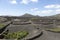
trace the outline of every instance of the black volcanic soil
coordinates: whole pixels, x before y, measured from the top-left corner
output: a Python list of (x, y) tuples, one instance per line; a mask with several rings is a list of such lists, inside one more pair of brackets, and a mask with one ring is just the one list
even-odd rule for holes
[(56, 33), (47, 31), (43, 31), (43, 35), (38, 38), (34, 39), (35, 40), (60, 40), (60, 33)]
[[(35, 30), (37, 30), (35, 29), (37, 28), (32, 25), (31, 24), (27, 25), (11, 25), (13, 24), (9, 25), (6, 29), (9, 29), (10, 34), (11, 32), (15, 32), (19, 31), (24, 30), (28, 31), (30, 33)], [(42, 35), (37, 38), (32, 40), (60, 40), (60, 33), (56, 33), (43, 30), (43, 35)], [(40, 31), (41, 31), (41, 30), (40, 29)]]
[(15, 32), (23, 30), (29, 31), (30, 32), (36, 29), (32, 24), (26, 25), (14, 25), (10, 24), (6, 29), (9, 29), (10, 34), (11, 32)]

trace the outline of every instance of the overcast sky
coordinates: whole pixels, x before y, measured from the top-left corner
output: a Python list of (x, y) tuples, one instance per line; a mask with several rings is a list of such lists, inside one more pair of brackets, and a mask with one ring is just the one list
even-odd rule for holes
[(27, 13), (34, 15), (44, 16), (48, 16), (58, 14), (60, 14), (60, 0), (0, 0), (0, 15), (10, 15), (11, 17), (11, 15), (15, 16), (19, 16), (24, 14)]

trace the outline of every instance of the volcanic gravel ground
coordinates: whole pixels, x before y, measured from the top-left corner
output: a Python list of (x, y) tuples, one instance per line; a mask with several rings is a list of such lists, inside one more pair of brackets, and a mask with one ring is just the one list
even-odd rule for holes
[(43, 35), (38, 38), (34, 39), (35, 40), (60, 40), (60, 33), (56, 33), (47, 31), (43, 31)]
[(11, 32), (15, 32), (25, 30), (29, 32), (34, 31), (32, 30), (36, 30), (36, 28), (32, 25), (31, 24), (27, 25), (11, 25), (13, 24), (9, 25), (6, 29), (9, 29), (10, 34)]
[[(36, 30), (36, 26), (35, 28), (32, 24), (26, 25), (14, 25), (10, 24), (6, 29), (10, 29), (9, 30), (10, 33), (19, 31), (24, 30), (28, 31), (29, 33), (33, 33), (34, 30)], [(60, 40), (60, 33), (56, 33), (43, 30), (43, 35), (42, 35), (37, 38), (32, 40)], [(41, 31), (41, 30), (40, 29), (40, 31)]]

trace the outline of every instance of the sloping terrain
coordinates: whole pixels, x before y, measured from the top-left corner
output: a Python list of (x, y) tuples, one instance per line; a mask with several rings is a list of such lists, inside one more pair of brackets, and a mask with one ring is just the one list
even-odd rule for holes
[[(35, 32), (34, 31), (40, 30), (36, 33), (38, 33), (42, 30), (36, 29), (37, 28), (30, 24), (28, 25), (12, 25), (11, 23), (11, 25), (6, 28), (9, 29), (9, 32), (15, 32), (23, 30), (29, 31), (27, 32), (32, 33), (30, 36), (37, 35), (33, 33)], [(60, 33), (57, 33), (46, 31), (42, 29), (43, 30), (43, 34), (40, 36), (36, 38), (30, 40), (60, 40)], [(27, 38), (29, 38), (28, 36)], [(24, 39), (23, 38), (23, 40), (24, 40)]]
[(39, 30), (32, 25), (33, 24), (25, 25), (11, 25), (13, 24), (9, 25), (6, 29), (10, 30), (9, 31), (9, 33), (17, 32), (18, 31), (23, 31), (21, 30), (26, 31), (30, 32), (29, 33), (27, 37), (25, 37), (25, 40), (34, 38), (35, 37), (41, 35), (41, 31), (42, 33), (41, 29)]
[(34, 39), (35, 40), (60, 40), (60, 33), (56, 33), (47, 31), (43, 31), (43, 35), (38, 38)]
[(6, 29), (9, 29), (9, 32), (15, 32), (19, 31), (24, 30), (31, 32), (31, 31), (37, 29), (35, 28), (34, 27), (34, 26), (30, 24), (28, 25), (11, 25), (13, 24), (9, 25)]
[[(9, 31), (9, 33), (17, 32), (18, 31), (23, 31), (21, 30), (26, 31), (30, 32), (29, 33), (29, 35), (25, 38), (32, 38), (33, 39), (29, 39), (30, 40), (60, 40), (60, 33), (56, 33), (47, 31), (45, 31), (45, 28), (54, 28), (55, 27), (54, 24), (49, 25), (51, 24), (48, 25), (46, 24), (41, 23), (43, 24), (36, 24), (38, 25), (34, 24), (36, 25), (30, 24), (28, 24), (24, 25), (26, 24), (20, 25), (13, 25), (12, 23), (10, 24), (9, 25), (4, 31), (7, 30)], [(53, 15), (55, 16), (44, 17), (40, 17), (42, 18), (38, 17), (43, 20), (45, 19), (46, 21), (48, 17), (50, 21), (50, 18), (54, 20), (55, 20), (59, 19), (60, 19), (60, 17), (60, 15)], [(21, 15), (21, 19), (23, 16), (23, 20), (25, 17), (29, 17), (27, 16), (31, 17), (35, 17), (35, 16), (27, 14), (26, 14), (22, 16)], [(41, 31), (44, 33), (41, 35), (40, 35)], [(34, 37), (35, 35), (36, 37), (36, 34), (38, 37), (35, 38), (32, 37)], [(13, 18), (15, 19), (15, 17), (12, 17), (14, 18), (10, 17), (12, 18), (13, 21)], [(23, 40), (27, 40), (27, 39), (23, 39)], [(38, 36), (38, 34), (40, 34), (39, 35), (41, 36)], [(59, 24), (60, 22), (60, 20), (59, 20)], [(27, 19), (28, 18), (26, 18), (26, 19)], [(11, 21), (11, 20), (10, 19), (10, 21)], [(42, 20), (42, 22), (43, 22), (43, 21)], [(58, 24), (58, 21), (57, 22)]]

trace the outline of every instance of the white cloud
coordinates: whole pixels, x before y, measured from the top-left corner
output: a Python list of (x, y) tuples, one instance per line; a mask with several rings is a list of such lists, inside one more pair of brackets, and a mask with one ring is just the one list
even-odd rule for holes
[(39, 8), (33, 8), (29, 10), (31, 11), (30, 12), (34, 15), (38, 15), (40, 12)]
[(46, 14), (50, 14), (54, 12), (54, 10), (41, 10), (38, 8), (32, 8), (31, 11), (32, 13), (39, 14), (44, 14), (42, 15)]
[(47, 5), (45, 6), (43, 7), (45, 8), (60, 8), (60, 5)]
[(58, 9), (57, 8), (56, 13), (60, 13), (60, 9)]
[(55, 10), (59, 12), (60, 10), (60, 9)]
[(32, 8), (31, 11), (36, 11), (40, 9), (37, 8)]
[(41, 12), (39, 13), (44, 15), (45, 13), (45, 15), (50, 14), (48, 15), (56, 14), (60, 14), (60, 9), (55, 9), (57, 10), (45, 10), (39, 11)]
[(41, 13), (47, 13), (45, 14), (50, 13), (54, 10), (42, 10)]
[(56, 6), (54, 5), (46, 5), (48, 6), (44, 6), (44, 8), (52, 8)]
[(56, 8), (60, 8), (60, 5), (57, 5)]
[(33, 2), (38, 2), (38, 0), (30, 0)]
[(15, 0), (10, 0), (10, 3), (13, 4), (17, 4), (17, 1)]
[(41, 13), (41, 11), (36, 11), (36, 13)]
[(31, 2), (38, 2), (38, 0), (23, 0), (19, 3), (26, 4), (27, 4)]
[(29, 0), (23, 0), (19, 3), (26, 4), (30, 3), (29, 2)]
[(47, 15), (47, 16), (50, 15), (59, 14), (60, 13), (60, 9), (51, 9), (47, 10), (49, 9), (45, 10), (41, 10), (38, 8), (32, 8), (30, 12), (34, 13), (34, 16), (36, 14), (37, 16), (37, 14), (42, 16)]

